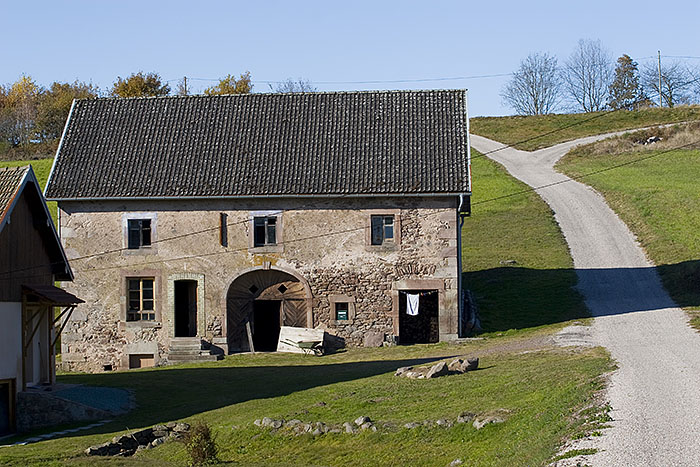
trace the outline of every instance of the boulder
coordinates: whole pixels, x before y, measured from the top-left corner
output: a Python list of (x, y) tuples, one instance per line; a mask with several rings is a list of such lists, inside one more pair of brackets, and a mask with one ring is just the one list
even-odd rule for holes
[(264, 417), (261, 421), (261, 425), (260, 426), (266, 427), (270, 427), (273, 421), (272, 419), (268, 417)]
[(166, 443), (165, 442), (167, 438), (165, 437), (158, 437), (160, 438), (155, 438), (150, 444), (151, 448), (156, 447), (164, 443)]
[(395, 375), (396, 376), (400, 376), (404, 375), (408, 372), (412, 370), (413, 368), (412, 366), (408, 366), (406, 367), (401, 367), (396, 370)]
[(449, 375), (449, 370), (445, 362), (439, 362), (431, 367), (425, 377), (429, 379)]
[(296, 419), (293, 419), (285, 423), (285, 425), (286, 428), (293, 428), (297, 425), (301, 424), (302, 423), (300, 420)]
[(463, 367), (464, 361), (461, 359), (456, 359), (449, 363), (448, 368), (450, 372), (455, 373), (462, 373), (465, 371), (464, 366)]
[(452, 421), (445, 419), (438, 419), (436, 422), (437, 425), (441, 427), (449, 428), (453, 426), (453, 425)]
[(411, 429), (416, 428), (422, 425), (419, 423), (413, 422), (409, 422), (411, 423), (406, 423), (404, 426), (404, 428)]
[(137, 431), (132, 434), (133, 438), (141, 445), (147, 445), (153, 438), (153, 428), (148, 428), (146, 429)]
[(473, 371), (477, 369), (478, 369), (479, 361), (479, 357), (474, 357), (476, 358), (468, 358), (467, 360), (466, 371)]
[(369, 417), (365, 416), (360, 416), (353, 422), (358, 426), (360, 426), (364, 424), (365, 423), (371, 422), (371, 420)]
[(363, 345), (365, 347), (381, 347), (384, 341), (384, 333), (373, 331), (369, 331), (364, 334)]
[(504, 423), (506, 419), (510, 413), (510, 411), (506, 409), (500, 409), (491, 413), (482, 415), (475, 418), (472, 425), (478, 430), (483, 428), (487, 425), (492, 424), (497, 424)]
[(174, 426), (172, 431), (176, 433), (185, 433), (189, 431), (190, 429), (190, 425), (186, 423), (182, 422), (178, 423)]
[(377, 431), (377, 428), (370, 422), (365, 422), (359, 427), (364, 431), (369, 430), (373, 431)]
[(343, 423), (343, 425), (345, 432), (351, 434), (355, 432), (355, 429), (351, 423), (347, 422)]

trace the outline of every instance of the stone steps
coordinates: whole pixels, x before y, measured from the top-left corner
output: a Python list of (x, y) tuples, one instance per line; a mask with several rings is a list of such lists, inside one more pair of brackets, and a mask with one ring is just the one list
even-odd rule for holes
[(200, 338), (196, 337), (189, 338), (175, 338), (171, 339), (170, 348), (168, 359), (168, 363), (190, 363), (216, 361), (223, 358), (223, 356), (213, 354), (208, 350), (202, 349), (202, 343)]

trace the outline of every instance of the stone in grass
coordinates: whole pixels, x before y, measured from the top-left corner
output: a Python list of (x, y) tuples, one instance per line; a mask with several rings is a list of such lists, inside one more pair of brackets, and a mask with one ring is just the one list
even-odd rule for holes
[(348, 422), (342, 423), (345, 430), (345, 433), (351, 434), (355, 432), (355, 429), (351, 423)]
[(190, 429), (190, 425), (186, 423), (182, 422), (178, 423), (177, 423), (173, 429), (173, 432), (178, 433), (185, 433), (189, 431)]
[(479, 430), (490, 424), (497, 424), (504, 423), (510, 413), (510, 411), (506, 409), (498, 409), (496, 411), (476, 417), (472, 424), (475, 429)]
[(476, 414), (468, 412), (462, 412), (457, 418), (456, 422), (459, 424), (468, 423), (469, 423), (475, 419), (476, 415)]
[(453, 460), (449, 465), (449, 467), (455, 467), (459, 466), (463, 464), (463, 462), (460, 458)]
[(166, 439), (165, 437), (160, 437), (151, 441), (150, 446), (153, 448), (165, 443)]
[(358, 426), (360, 426), (364, 424), (364, 423), (371, 422), (371, 420), (369, 417), (365, 416), (360, 416), (353, 422)]
[(324, 434), (324, 433), (320, 428), (316, 428), (311, 434), (314, 436), (318, 436)]
[(467, 360), (467, 364), (465, 368), (466, 371), (473, 371), (477, 369), (478, 369), (479, 361), (479, 357), (474, 357), (476, 358), (468, 358)]
[(412, 366), (407, 366), (405, 367), (401, 367), (396, 370), (395, 375), (396, 376), (400, 376), (404, 375), (410, 371), (414, 369), (413, 368)]
[(447, 365), (443, 362), (439, 362), (431, 367), (426, 376), (427, 379), (436, 378), (442, 376), (448, 375), (449, 371)]
[(404, 428), (411, 429), (413, 429), (421, 426), (421, 424), (416, 422), (412, 422), (404, 424)]
[(328, 432), (330, 434), (338, 434), (342, 433), (342, 430), (337, 428), (332, 428), (334, 429), (329, 429)]
[(296, 419), (293, 419), (285, 423), (285, 427), (288, 428), (292, 428), (302, 423), (300, 420)]
[(257, 419), (252, 423), (256, 426), (261, 427), (262, 425), (262, 421), (261, 419)]
[(449, 428), (453, 426), (453, 422), (449, 420), (445, 419), (438, 419), (436, 422), (437, 426)]
[(377, 430), (376, 426), (372, 425), (374, 424), (370, 422), (368, 422), (361, 424), (360, 428), (364, 431), (368, 430), (376, 432)]

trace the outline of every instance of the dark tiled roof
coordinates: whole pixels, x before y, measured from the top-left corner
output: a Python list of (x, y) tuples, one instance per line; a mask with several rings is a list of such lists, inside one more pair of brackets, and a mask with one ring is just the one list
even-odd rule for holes
[(460, 193), (468, 191), (465, 91), (392, 91), (379, 92), (280, 94), (81, 100), (76, 102), (46, 193), (48, 199), (131, 197), (200, 197), (278, 195), (306, 195)]
[(20, 187), (20, 184), (29, 170), (30, 166), (25, 166), (23, 167), (10, 167), (0, 168), (0, 222), (1, 224)]

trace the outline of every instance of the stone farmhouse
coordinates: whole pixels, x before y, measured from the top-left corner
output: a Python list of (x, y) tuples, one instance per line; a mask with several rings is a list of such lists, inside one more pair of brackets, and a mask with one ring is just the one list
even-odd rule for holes
[(275, 350), (281, 326), (321, 328), (351, 346), (435, 342), (458, 338), (461, 325), (460, 234), (462, 218), (469, 213), (470, 177), (466, 90), (353, 92), (78, 100), (74, 102), (44, 195), (58, 203), (59, 234), (75, 271), (75, 280), (65, 288), (85, 300), (69, 318), (62, 339), (62, 359), (65, 369), (95, 371), (141, 367), (185, 360), (215, 358), (214, 353)]
[(28, 404), (26, 390), (52, 385), (55, 381), (55, 360), (54, 349), (60, 330), (55, 327), (61, 318), (67, 316), (81, 300), (53, 285), (55, 280), (70, 281), (73, 276), (33, 170), (27, 167), (0, 168), (0, 436), (13, 432), (16, 428), (31, 427), (33, 421), (26, 418), (26, 412), (17, 407)]

